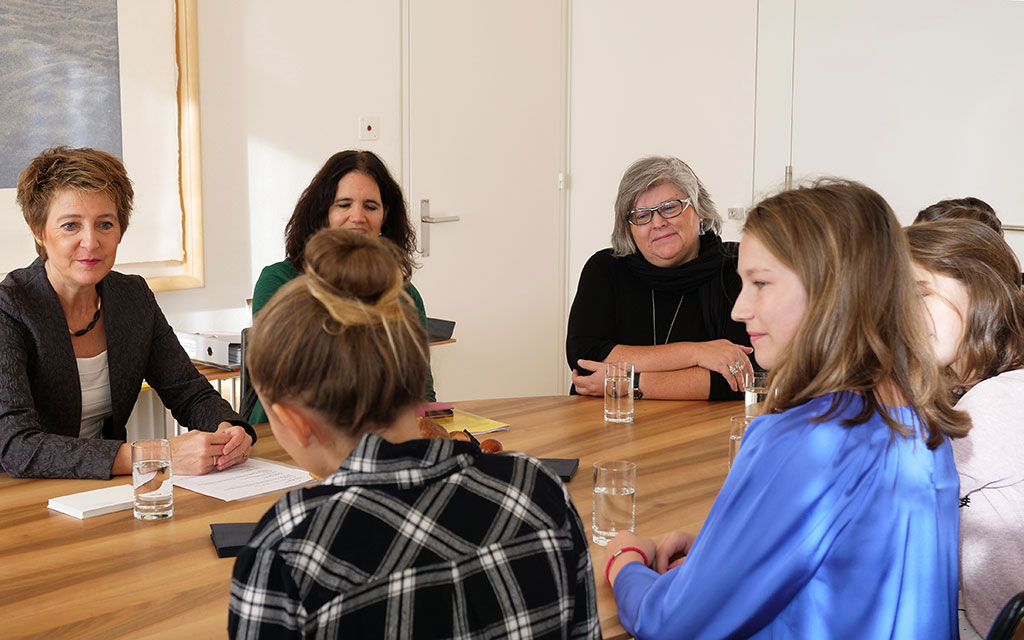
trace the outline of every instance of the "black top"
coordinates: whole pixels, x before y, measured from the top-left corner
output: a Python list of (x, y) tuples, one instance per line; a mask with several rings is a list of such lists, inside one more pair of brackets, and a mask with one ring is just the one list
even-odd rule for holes
[[(708, 252), (720, 252), (721, 257), (706, 277), (694, 279), (678, 278), (674, 284), (669, 278), (651, 279), (644, 274), (657, 269), (638, 254), (622, 258), (613, 258), (611, 249), (600, 250), (590, 258), (582, 271), (576, 295), (569, 316), (566, 344), (567, 357), (570, 368), (578, 369), (577, 359), (603, 361), (617, 344), (635, 346), (664, 345), (670, 324), (673, 328), (667, 342), (700, 342), (721, 339), (748, 346), (750, 341), (744, 324), (730, 320), (731, 309), (742, 286), (737, 270), (737, 243), (720, 243), (712, 233), (702, 237), (700, 257), (707, 267)], [(727, 381), (718, 372), (711, 372), (709, 400), (739, 399), (743, 394), (731, 390)], [(690, 262), (674, 270), (685, 274)], [(652, 291), (654, 296), (655, 320), (652, 324)], [(678, 306), (679, 312), (673, 326), (672, 319)]]
[(105, 421), (101, 439), (80, 439), (82, 400), (79, 373), (67, 324), (58, 296), (47, 278), (43, 261), (37, 258), (29, 267), (10, 272), (0, 285), (0, 469), (15, 477), (77, 478), (108, 478), (119, 447), (126, 441), (126, 425), (144, 380), (150, 383), (178, 422), (196, 430), (215, 431), (222, 420), (243, 427), (255, 442), (255, 433), (193, 366), (157, 304), (154, 296), (143, 278), (111, 271), (101, 282), (112, 410), (112, 416)]

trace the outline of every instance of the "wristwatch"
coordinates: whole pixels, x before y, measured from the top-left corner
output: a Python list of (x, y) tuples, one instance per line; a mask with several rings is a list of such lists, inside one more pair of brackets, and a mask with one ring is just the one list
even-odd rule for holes
[(634, 373), (633, 380), (633, 396), (634, 400), (642, 399), (643, 394), (639, 387), (640, 376), (641, 372), (638, 371)]

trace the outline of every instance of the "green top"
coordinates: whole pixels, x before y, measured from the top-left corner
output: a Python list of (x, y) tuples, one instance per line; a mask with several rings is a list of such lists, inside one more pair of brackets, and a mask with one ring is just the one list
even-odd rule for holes
[[(252, 302), (252, 311), (254, 317), (282, 286), (299, 275), (293, 264), (286, 260), (265, 267), (255, 285)], [(416, 306), (421, 326), (427, 330), (427, 318), (424, 303), (421, 296), (415, 287), (410, 283), (406, 290)], [(266, 414), (258, 399), (248, 419), (251, 424), (267, 423), (267, 418)], [(426, 401), (432, 402), (436, 400), (431, 370), (428, 364), (426, 386), (424, 397)]]

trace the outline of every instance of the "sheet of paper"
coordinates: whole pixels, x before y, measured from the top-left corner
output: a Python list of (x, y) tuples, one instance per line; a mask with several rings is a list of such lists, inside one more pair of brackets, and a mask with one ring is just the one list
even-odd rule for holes
[(435, 421), (449, 432), (466, 430), (473, 434), (485, 434), (509, 429), (509, 425), (504, 423), (463, 411), (458, 409), (454, 409), (452, 418), (440, 419)]
[(302, 469), (259, 458), (250, 458), (245, 462), (222, 471), (196, 476), (174, 476), (174, 485), (189, 490), (226, 501), (234, 501), (298, 487), (315, 482), (308, 472)]

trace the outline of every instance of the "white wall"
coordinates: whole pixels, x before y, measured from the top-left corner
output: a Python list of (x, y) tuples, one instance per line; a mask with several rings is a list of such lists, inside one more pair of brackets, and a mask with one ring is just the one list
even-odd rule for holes
[[(268, 1), (219, 0), (199, 3), (199, 42), (204, 214), (206, 247), (206, 288), (156, 294), (162, 308), (174, 327), (187, 330), (238, 330), (251, 322), (246, 302), (263, 266), (284, 259), (283, 229), (299, 195), (325, 160), (336, 151), (358, 147), (379, 153), (397, 176), (401, 170), (400, 91), (401, 87), (399, 2), (371, 0), (304, 0), (300, 4)], [(358, 116), (373, 115), (380, 117), (380, 138), (374, 142), (358, 140)]]
[[(746, 206), (783, 186), (786, 165), (793, 165), (796, 179), (825, 174), (861, 180), (879, 191), (908, 225), (919, 209), (940, 199), (974, 195), (990, 201), (1006, 224), (1024, 225), (1024, 192), (1021, 188), (1024, 95), (1024, 3), (1005, 0), (899, 0), (895, 2), (836, 0), (734, 0), (712, 3), (695, 0), (650, 0), (628, 4), (611, 0), (587, 0), (572, 3), (570, 111), (569, 299), (571, 303), (581, 268), (593, 251), (609, 245), (614, 197), (622, 172), (637, 156), (670, 153), (689, 163), (708, 188), (724, 217), (728, 208)], [(1024, 256), (1024, 232), (1007, 231), (1007, 242)], [(723, 236), (736, 239), (740, 223), (728, 222)]]
[[(949, 190), (906, 203), (895, 171), (873, 179), (869, 165), (832, 164), (804, 150), (818, 136), (807, 109), (829, 112), (828, 126), (845, 141), (830, 148), (841, 158), (859, 139), (857, 118), (847, 113), (840, 118), (829, 105), (842, 104), (843, 96), (870, 101), (880, 88), (859, 89), (867, 79), (849, 76), (862, 59), (885, 71), (877, 49), (889, 42), (889, 55), (897, 55), (901, 34), (844, 28), (842, 18), (856, 3), (785, 0), (733, 0), (713, 4), (696, 0), (667, 0), (625, 3), (614, 0), (579, 0), (571, 4), (568, 300), (572, 299), (581, 267), (592, 252), (608, 245), (613, 198), (622, 171), (638, 156), (653, 153), (677, 155), (690, 163), (705, 182), (724, 215), (728, 207), (745, 206), (780, 182), (789, 159), (793, 8), (799, 3), (798, 22), (810, 30), (798, 40), (799, 50), (797, 124), (797, 174), (832, 170), (875, 183), (901, 210), (969, 192), (992, 199), (1008, 222), (1020, 224), (1024, 210), (1016, 180), (993, 180), (989, 167), (1001, 165), (999, 176), (1020, 175), (1020, 73), (1005, 79), (999, 59), (1019, 65), (1024, 56), (1017, 22), (991, 18), (996, 4), (1002, 16), (1024, 14), (1024, 3), (988, 0), (967, 6), (943, 0), (947, 17), (929, 15), (928, 32), (946, 32), (970, 21), (970, 39), (992, 38), (991, 47), (948, 37), (951, 58), (927, 73), (946, 82), (923, 87), (908, 80), (905, 91), (932, 91), (936, 101), (960, 101), (963, 120), (935, 133), (935, 145), (919, 150), (934, 159), (950, 152), (947, 142), (957, 141), (970, 152), (958, 158), (962, 166)], [(300, 192), (330, 153), (352, 146), (376, 150), (399, 175), (401, 167), (401, 21), (399, 0), (304, 0), (300, 5), (260, 1), (220, 0), (200, 3), (199, 25), (207, 288), (157, 294), (168, 317), (179, 329), (236, 329), (250, 322), (245, 302), (262, 267), (283, 257), (282, 229)], [(814, 50), (829, 44), (808, 18), (850, 37), (841, 61), (849, 82), (836, 74), (813, 74)], [(1001, 81), (1005, 91), (992, 96), (975, 86), (977, 74), (958, 63), (957, 50), (995, 56), (984, 77)], [(358, 115), (380, 116), (380, 140), (360, 143), (356, 129)], [(905, 8), (929, 3), (924, 0), (899, 0), (892, 26), (919, 23)], [(806, 94), (808, 77), (841, 80), (815, 94)], [(920, 70), (930, 62), (909, 50), (904, 61)], [(736, 238), (737, 223), (728, 223), (725, 237)]]
[[(569, 301), (574, 297), (579, 274), (587, 259), (597, 250), (608, 246), (613, 224), (613, 204), (623, 171), (635, 160), (644, 155), (675, 155), (689, 164), (708, 189), (724, 219), (729, 207), (747, 207), (751, 201), (753, 181), (757, 0), (713, 2), (699, 0), (629, 3), (612, 0), (590, 0), (573, 3), (570, 62), (570, 180)], [(736, 239), (738, 224), (728, 221), (723, 228), (725, 237)]]
[[(938, 200), (974, 195), (992, 204), (1004, 224), (1024, 225), (1024, 191), (1021, 187), (1024, 137), (1024, 3), (1005, 0), (900, 0), (896, 2), (797, 2), (793, 102), (794, 107), (792, 159), (795, 172), (835, 174), (864, 181), (885, 196), (903, 223), (909, 224), (920, 209)], [(1021, 257), (1024, 253), (1024, 233), (1008, 231), (1005, 237)]]

